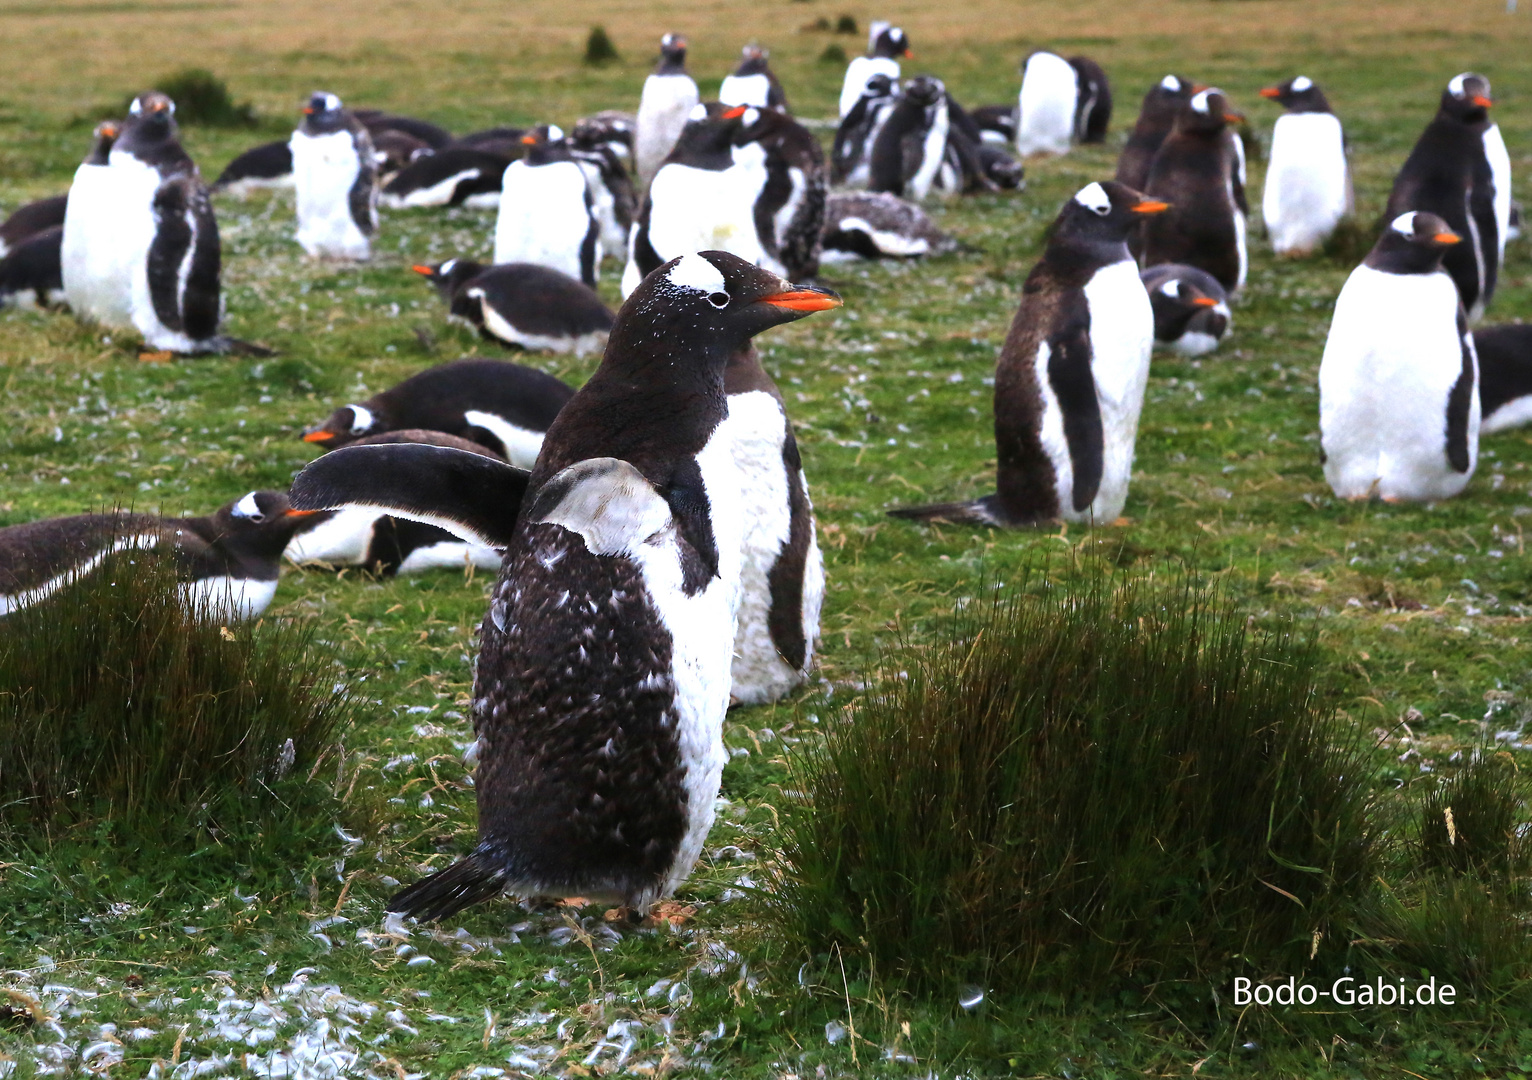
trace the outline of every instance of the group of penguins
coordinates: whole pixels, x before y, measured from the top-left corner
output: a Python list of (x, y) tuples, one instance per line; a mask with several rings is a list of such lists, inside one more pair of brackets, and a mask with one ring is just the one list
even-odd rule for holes
[[(498, 128), (457, 139), (423, 120), (346, 109), (332, 93), (314, 94), (294, 135), (236, 158), (212, 190), (287, 183), (296, 190), (296, 241), (315, 258), (367, 258), (378, 208), (475, 203), (497, 207), (493, 265), (458, 259), (413, 268), (440, 289), (451, 314), (503, 343), (553, 351), (603, 350), (599, 368), (579, 390), (529, 366), (471, 358), (429, 368), (304, 430), (320, 454), (284, 491), (253, 491), (204, 518), (92, 513), (0, 528), (0, 615), (38, 603), (118, 553), (159, 547), (176, 559), (188, 603), (218, 619), (254, 618), (272, 601), (282, 558), (395, 573), (470, 564), (498, 571), (482, 624), (473, 695), (479, 839), (472, 853), (394, 896), (389, 910), (434, 920), (501, 893), (611, 901), (639, 914), (683, 883), (703, 849), (726, 757), (721, 728), (730, 703), (774, 701), (804, 681), (812, 665), (826, 580), (807, 482), (782, 398), (752, 344), (757, 334), (841, 303), (811, 278), (823, 257), (915, 257), (951, 246), (917, 204), (930, 194), (1020, 187), (1022, 157), (1104, 139), (1112, 103), (1105, 73), (1086, 57), (1030, 56), (1016, 103), (964, 111), (931, 75), (900, 81), (910, 44), (900, 28), (875, 24), (866, 55), (849, 64), (831, 155), (792, 117), (763, 50), (751, 46), (715, 102), (700, 102), (679, 36), (667, 35), (635, 115), (598, 113), (573, 127)], [(1150, 89), (1111, 179), (1085, 184), (1058, 212), (999, 356), (995, 382), (997, 491), (980, 499), (890, 510), (897, 517), (1006, 526), (1117, 519), (1126, 497), (1153, 345), (1200, 356), (1219, 345), (1248, 267), (1242, 119), (1222, 92), (1171, 74)], [(1319, 377), (1325, 475), (1340, 496), (1435, 500), (1460, 491), (1475, 467), (1479, 433), (1532, 418), (1532, 327), (1468, 328), (1490, 300), (1514, 217), (1506, 146), (1489, 118), (1489, 82), (1470, 72), (1455, 78), (1395, 183), (1382, 236), (1339, 295)], [(139, 330), (149, 348), (182, 353), (220, 350), (217, 231), (207, 187), (177, 140), (170, 99), (145, 93), (121, 123), (103, 123), (67, 197), (25, 206), (0, 226), (0, 289), (52, 251), (58, 291), (80, 317)], [(1318, 250), (1353, 206), (1342, 128), (1318, 86), (1303, 76), (1260, 92), (1287, 107), (1274, 130), (1262, 208), (1273, 247), (1294, 257)], [(592, 290), (604, 250), (625, 258), (620, 311), (607, 309)]]

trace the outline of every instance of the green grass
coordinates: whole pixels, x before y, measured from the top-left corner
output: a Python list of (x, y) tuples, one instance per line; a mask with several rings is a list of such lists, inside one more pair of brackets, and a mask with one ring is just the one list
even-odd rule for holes
[[(826, 274), (847, 308), (767, 335), (759, 344), (792, 412), (820, 519), (829, 575), (821, 681), (793, 702), (731, 713), (720, 822), (679, 902), (696, 910), (677, 928), (605, 938), (600, 914), (487, 905), (450, 924), (501, 951), (416, 936), (408, 943), (437, 962), (412, 968), (379, 926), (387, 896), (464, 848), (473, 834), (473, 794), (463, 766), (473, 629), (484, 610), (486, 581), (445, 573), (394, 581), (287, 571), (269, 617), (313, 615), (364, 699), (335, 764), (322, 769), (334, 809), (239, 859), (212, 849), (172, 867), (86, 836), (70, 849), (0, 855), (0, 969), (33, 972), (23, 986), (82, 1038), (104, 1021), (154, 1034), (125, 1041), (123, 1075), (142, 1075), (155, 1059), (187, 1061), (235, 1051), (195, 1018), (228, 988), (250, 999), (299, 970), (380, 1008), (362, 1035), (387, 1035), (394, 1001), (419, 1037), (394, 1033), (369, 1051), (431, 1076), (506, 1062), (517, 1046), (552, 1047), (556, 1060), (592, 1070), (585, 1059), (618, 1020), (642, 1022), (628, 1065), (672, 1060), (677, 1075), (800, 1075), (1136, 1075), (1260, 1076), (1503, 1075), (1532, 1072), (1527, 1010), (1491, 991), (1449, 1010), (1220, 1014), (1208, 1024), (1182, 1024), (1172, 1003), (991, 997), (971, 1014), (951, 1000), (922, 1001), (836, 957), (808, 968), (752, 925), (742, 880), (761, 881), (787, 740), (807, 741), (857, 696), (869, 656), (903, 638), (921, 644), (984, 574), (1006, 583), (1050, 553), (1101, 551), (1129, 575), (1185, 563), (1264, 628), (1309, 619), (1331, 681), (1325, 704), (1371, 744), (1370, 789), (1407, 837), (1419, 829), (1408, 785), (1507, 729), (1504, 751), (1523, 764), (1529, 591), (1523, 531), (1532, 512), (1532, 436), (1517, 430), (1485, 439), (1478, 473), (1461, 498), (1433, 507), (1358, 506), (1333, 500), (1318, 468), (1315, 376), (1333, 299), (1350, 268), (1347, 260), (1275, 261), (1254, 229), (1252, 277), (1225, 349), (1200, 361), (1155, 358), (1124, 525), (1093, 535), (1076, 528), (1017, 533), (918, 527), (885, 519), (885, 507), (990, 491), (994, 457), (987, 378), (1045, 226), (1078, 186), (1106, 176), (1141, 91), (1169, 70), (1221, 84), (1264, 134), (1276, 114), (1253, 91), (1302, 70), (1321, 83), (1348, 127), (1363, 225), (1380, 215), (1390, 182), (1450, 75), (1473, 66), (1491, 74), (1516, 168), (1532, 143), (1523, 24), (1487, 7), (1155, 3), (892, 5), (884, 10), (910, 27), (919, 69), (940, 74), (965, 105), (1011, 100), (1024, 50), (1045, 43), (1095, 56), (1113, 77), (1120, 109), (1108, 145), (1030, 165), (1026, 192), (970, 199), (934, 211), (971, 249), (921, 265), (835, 268)], [(4, 20), (13, 78), (0, 94), (0, 208), (63, 191), (90, 139), (87, 117), (167, 68), (206, 66), (258, 109), (260, 131), (189, 128), (184, 141), (210, 177), (239, 151), (290, 128), (304, 95), (325, 86), (354, 103), (415, 113), (459, 129), (556, 120), (635, 101), (663, 29), (688, 33), (698, 76), (721, 77), (751, 36), (768, 46), (796, 109), (810, 117), (830, 115), (842, 71), (816, 61), (831, 36), (797, 28), (841, 12), (812, 5), (573, 7), (466, 2), (453, 20), (410, 0), (381, 8), (283, 2), (266, 5), (110, 5), (112, 11), (34, 6)], [(276, 347), (276, 358), (139, 363), (135, 344), (52, 315), (0, 313), (0, 525), (113, 505), (201, 514), (251, 488), (282, 487), (310, 456), (301, 428), (430, 364), (485, 350), (408, 270), (410, 262), (489, 253), (492, 218), (472, 211), (387, 214), (373, 264), (351, 269), (305, 262), (293, 242), (291, 201), (282, 196), (218, 201), (231, 335)], [(1352, 931), (1398, 942), (1399, 963), (1446, 964), (1408, 943), (1438, 941), (1491, 886), (1466, 875), (1460, 897), (1398, 854), (1399, 910)], [(1532, 256), (1514, 243), (1489, 322), (1532, 316)], [(0, 1052), (27, 1060), (51, 1034), (0, 1023)], [(600, 21), (623, 58), (597, 69), (581, 64), (586, 34)], [(535, 356), (529, 362), (578, 383), (594, 363)], [(100, 995), (54, 1006), (45, 984), (76, 986)], [(614, 301), (617, 267), (608, 263), (601, 290)], [(856, 1030), (831, 1045), (828, 1022)]]

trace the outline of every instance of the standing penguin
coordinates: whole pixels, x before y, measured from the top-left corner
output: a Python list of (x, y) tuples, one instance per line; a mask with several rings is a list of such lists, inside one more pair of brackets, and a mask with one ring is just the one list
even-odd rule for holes
[(1149, 171), (1155, 155), (1173, 127), (1177, 116), (1189, 101), (1195, 89), (1190, 81), (1175, 75), (1167, 75), (1145, 95), (1139, 116), (1119, 156), (1115, 176), (1116, 181), (1136, 190), (1145, 190), (1148, 181)]
[(755, 44), (744, 46), (741, 62), (732, 74), (723, 79), (719, 92), (719, 102), (727, 106), (745, 105), (763, 109), (769, 108), (784, 112), (788, 111), (785, 93), (778, 79), (768, 66), (768, 51)]
[(870, 25), (868, 55), (851, 59), (847, 67), (839, 100), (839, 117), (844, 119), (862, 96), (869, 81), (874, 75), (884, 75), (897, 85), (901, 75), (900, 59), (913, 56), (907, 36), (903, 29), (878, 21)]
[(961, 169), (949, 156), (950, 115), (945, 85), (935, 77), (922, 75), (909, 80), (878, 135), (870, 154), (869, 191), (891, 193), (914, 200), (923, 200), (933, 189), (945, 194), (957, 194), (964, 184)]
[(869, 184), (871, 151), (877, 137), (898, 99), (900, 92), (899, 82), (884, 74), (875, 74), (869, 78), (862, 94), (852, 109), (840, 122), (831, 149), (831, 182), (837, 185), (864, 188)]
[(1113, 105), (1110, 85), (1104, 69), (1092, 59), (1084, 56), (1069, 57), (1068, 63), (1076, 70), (1077, 80), (1074, 139), (1083, 144), (1096, 144), (1105, 142)]
[(1411, 210), (1427, 211), (1440, 217), (1466, 242), (1447, 250), (1442, 264), (1457, 286), (1471, 322), (1479, 318), (1494, 294), (1510, 215), (1510, 164), (1499, 129), (1487, 118), (1492, 102), (1488, 80), (1470, 72), (1453, 77), (1442, 96), (1439, 111), (1423, 132), (1394, 181), (1385, 216), (1392, 218)]
[(1276, 253), (1283, 255), (1305, 256), (1321, 246), (1341, 219), (1352, 210), (1352, 190), (1341, 125), (1320, 88), (1309, 77), (1300, 75), (1279, 85), (1262, 89), (1260, 96), (1277, 101), (1288, 110), (1274, 125), (1262, 204), (1263, 216)]
[(632, 179), (624, 162), (625, 150), (620, 151), (622, 144), (613, 139), (613, 129), (609, 124), (588, 118), (577, 122), (568, 140), (570, 155), (585, 174), (591, 201), (591, 211), (599, 222), (601, 242), (604, 253), (615, 254), (625, 250), (638, 202)]
[(1321, 440), (1325, 476), (1337, 496), (1348, 499), (1431, 500), (1451, 497), (1466, 487), (1476, 465), (1481, 416), (1475, 348), (1457, 290), (1442, 268), (1443, 254), (1463, 241), (1440, 216), (1413, 210), (1399, 216), (1387, 228), (1361, 266), (1352, 272), (1338, 297), (1319, 372)]
[(61, 278), (68, 303), (76, 315), (111, 327), (130, 325), (131, 288), (128, 276), (128, 263), (116, 240), (119, 193), (112, 182), (109, 166), (110, 149), (119, 132), (119, 124), (107, 120), (96, 127), (92, 149), (76, 171), (67, 199), (61, 246)]
[(1020, 527), (1058, 520), (1111, 524), (1120, 515), (1127, 493), (1154, 336), (1154, 317), (1147, 293), (1127, 249), (1127, 235), (1141, 217), (1165, 212), (1167, 206), (1114, 182), (1087, 184), (1065, 205), (1053, 225), (1043, 257), (1027, 277), (1018, 311), (1000, 353), (995, 382), (995, 425), (998, 460), (998, 492), (973, 501), (890, 510), (894, 517)]
[(823, 151), (815, 135), (785, 113), (774, 109), (756, 110), (756, 121), (741, 131), (739, 138), (759, 147), (764, 153), (765, 182), (756, 199), (754, 210), (756, 231), (767, 254), (785, 268), (785, 276), (795, 279), (817, 274), (828, 187), (828, 172)]
[(344, 107), (340, 99), (332, 93), (315, 92), (303, 109), (304, 119), (290, 139), (297, 208), (297, 240), (310, 257), (361, 260), (370, 259), (372, 234), (376, 233), (378, 192), (375, 153), (367, 128)]
[(561, 129), (554, 125), (542, 125), (522, 137), (527, 155), (505, 169), (494, 239), (494, 263), (524, 262), (549, 267), (594, 286), (601, 257), (601, 225), (593, 210), (584, 169), (573, 160)]
[(666, 34), (661, 40), (661, 57), (655, 69), (645, 81), (637, 114), (634, 138), (634, 163), (639, 192), (645, 191), (675, 145), (700, 97), (696, 84), (686, 70), (687, 41), (678, 34)]
[(1080, 94), (1079, 71), (1068, 61), (1052, 52), (1036, 52), (1026, 60), (1019, 94), (1016, 128), (1016, 146), (1018, 153), (1024, 156), (1041, 153), (1066, 154), (1075, 135), (1077, 110)]
[(1200, 356), (1215, 350), (1230, 328), (1231, 315), (1226, 292), (1220, 283), (1209, 274), (1195, 267), (1175, 264), (1159, 264), (1142, 271), (1140, 276), (1149, 295), (1154, 314), (1156, 344), (1178, 354), (1191, 357)]
[[(293, 485), (297, 505), (326, 510), (355, 500), (402, 504), (403, 516), (430, 516), (508, 548), (483, 626), (474, 687), (475, 728), (482, 744), (476, 781), (480, 837), (471, 854), (393, 897), (390, 911), (434, 920), (505, 891), (528, 897), (586, 896), (642, 911), (687, 879), (711, 826), (726, 753), (722, 741), (739, 593), (743, 508), (724, 385), (727, 363), (763, 330), (839, 304), (833, 293), (797, 287), (724, 252), (681, 256), (650, 275), (622, 308), (601, 366), (557, 420), (530, 478), (490, 461), (438, 447), (346, 448), (309, 466)], [(416, 462), (360, 477), (351, 458), (404, 450)], [(507, 536), (507, 507), (524, 501), (525, 505)]]
[(1169, 212), (1149, 218), (1143, 228), (1143, 265), (1166, 263), (1189, 264), (1209, 272), (1233, 295), (1243, 286), (1248, 269), (1246, 205), (1241, 174), (1242, 162), (1235, 149), (1239, 140), (1228, 131), (1226, 124), (1240, 120), (1220, 91), (1212, 88), (1196, 92), (1177, 117), (1173, 130), (1155, 155), (1146, 190), (1150, 197), (1170, 204)]

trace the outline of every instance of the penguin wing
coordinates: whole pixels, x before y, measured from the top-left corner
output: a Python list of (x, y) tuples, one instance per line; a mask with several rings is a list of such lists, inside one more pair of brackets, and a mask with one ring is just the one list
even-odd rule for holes
[(529, 524), (553, 523), (580, 535), (591, 554), (610, 556), (637, 554), (640, 545), (674, 521), (670, 506), (646, 477), (634, 465), (620, 459), (606, 457), (583, 460), (558, 472), (540, 487), (528, 511)]
[(353, 506), (382, 510), (394, 516), (442, 528), (471, 543), (500, 548), (508, 546), (531, 474), (500, 460), (452, 448), (419, 444), (344, 446), (313, 461), (294, 479), (289, 496), (294, 508), (302, 510), (330, 510)]
[(1460, 303), (1457, 314), (1457, 331), (1461, 344), (1461, 372), (1450, 391), (1447, 399), (1445, 441), (1446, 456), (1450, 467), (1458, 473), (1468, 473), (1473, 465), (1473, 457), (1469, 443), (1469, 430), (1473, 397), (1478, 384), (1478, 365), (1474, 340), (1468, 328), (1466, 315)]
[(1076, 512), (1083, 512), (1096, 497), (1103, 475), (1104, 434), (1102, 417), (1092, 367), (1092, 350), (1088, 311), (1083, 318), (1071, 319), (1061, 333), (1049, 339), (1048, 380), (1062, 415), (1062, 425), (1072, 465), (1073, 479), (1072, 503)]
[(175, 177), (160, 185), (153, 198), (152, 210), (156, 223), (155, 233), (147, 254), (147, 275), (150, 295), (155, 315), (164, 326), (175, 332), (183, 329), (180, 296), (181, 271), (195, 240), (194, 220), (190, 210), (190, 184), (186, 177)]
[(377, 199), (377, 163), (370, 136), (365, 129), (359, 126), (351, 133), (358, 161), (358, 171), (348, 196), (348, 203), (351, 216), (360, 231), (368, 237), (377, 229), (376, 203)]

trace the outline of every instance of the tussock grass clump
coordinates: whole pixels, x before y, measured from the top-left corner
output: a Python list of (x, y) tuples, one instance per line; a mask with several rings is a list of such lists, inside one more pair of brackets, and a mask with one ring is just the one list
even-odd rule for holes
[(235, 104), (224, 82), (206, 69), (195, 68), (182, 70), (162, 77), (155, 82), (154, 89), (166, 94), (176, 103), (176, 120), (183, 125), (202, 125), (216, 127), (249, 127), (258, 124), (252, 103)]
[(1257, 634), (1215, 590), (1143, 579), (1113, 583), (1097, 572), (1085, 585), (1068, 590), (1035, 580), (960, 611), (926, 645), (901, 647), (887, 657), (848, 716), (790, 761), (797, 797), (781, 807), (779, 881), (766, 898), (769, 920), (813, 954), (838, 949), (919, 989), (936, 990), (969, 980), (998, 988), (1028, 983), (1074, 992), (1104, 992), (1123, 981), (1210, 980), (1252, 956), (1277, 970), (1302, 971), (1321, 937), (1370, 878), (1373, 855), (1363, 756), (1353, 736), (1342, 736), (1317, 694), (1317, 646), (1289, 631)]
[(48, 601), (0, 618), (0, 840), (27, 839), (84, 824), (154, 836), (172, 844), (205, 831), (214, 835), (258, 818), (281, 802), (278, 791), (305, 777), (352, 706), (311, 626), (279, 619), (232, 628), (199, 617), (182, 603), (169, 559), (136, 552), (72, 584)]
[(839, 65), (847, 63), (848, 59), (845, 49), (838, 43), (831, 43), (823, 50), (818, 59), (820, 63)]
[(586, 43), (583, 63), (590, 66), (599, 66), (619, 60), (620, 56), (604, 26), (596, 25), (591, 28)]
[(1527, 787), (1508, 754), (1476, 752), (1455, 774), (1432, 787), (1422, 800), (1418, 858), (1424, 869), (1501, 876), (1524, 871), (1528, 861), (1527, 843), (1519, 833)]

